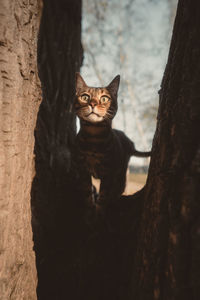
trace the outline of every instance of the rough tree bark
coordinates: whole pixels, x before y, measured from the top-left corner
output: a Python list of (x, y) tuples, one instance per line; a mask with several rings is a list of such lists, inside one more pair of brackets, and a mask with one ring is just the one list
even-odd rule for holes
[(31, 184), (34, 172), (33, 154), (34, 140), (34, 131), (39, 104), (41, 99), (39, 82), (36, 67), (36, 53), (37, 37), (39, 21), (39, 9), (38, 2), (33, 0), (27, 1), (0, 0), (0, 68), (1, 72), (0, 87), (0, 172), (0, 296), (1, 300), (16, 299), (36, 299), (36, 282), (35, 257), (33, 252), (30, 205), (30, 194)]
[(36, 135), (36, 176), (34, 180), (32, 191), (33, 225), (39, 284), (38, 285), (38, 299), (54, 299), (120, 300), (131, 299), (138, 300), (165, 299), (170, 300), (199, 299), (200, 261), (198, 254), (200, 248), (199, 221), (200, 204), (198, 203), (200, 172), (199, 158), (200, 154), (199, 143), (200, 108), (199, 104), (200, 74), (200, 8), (197, 0), (192, 1), (180, 0), (174, 30), (168, 62), (162, 84), (157, 128), (153, 144), (153, 153), (147, 183), (144, 189), (133, 196), (123, 197), (114, 205), (108, 223), (93, 224), (93, 228), (88, 228), (83, 220), (83, 199), (78, 195), (76, 187), (77, 179), (71, 157), (73, 141), (75, 137), (75, 119), (71, 107), (74, 96), (74, 74), (81, 65), (82, 54), (80, 42), (81, 20), (81, 1), (48, 0), (44, 2), (44, 8), (40, 31), (38, 55), (43, 94), (43, 100), (38, 117)]
[(143, 300), (159, 299), (176, 300), (195, 300), (200, 299), (200, 192), (200, 69), (200, 6), (199, 1), (180, 0), (178, 6), (169, 56), (161, 88), (157, 128), (153, 143), (153, 154), (150, 166), (148, 178), (144, 193), (144, 204), (142, 218), (140, 223), (139, 238), (135, 260), (132, 285), (132, 299)]
[(36, 158), (36, 174), (32, 189), (32, 207), (33, 217), (32, 222), (33, 226), (38, 275), (38, 299), (67, 299), (67, 297), (76, 297), (78, 282), (79, 266), (77, 262), (79, 258), (80, 244), (84, 236), (81, 215), (81, 203), (78, 205), (79, 198), (76, 191), (76, 175), (74, 174), (71, 157), (71, 149), (76, 133), (75, 115), (72, 111), (72, 105), (75, 94), (75, 72), (79, 71), (82, 60), (81, 33), (81, 0), (45, 0), (44, 4), (39, 33), (38, 56), (39, 76), (41, 80), (43, 95), (43, 100), (39, 110), (35, 134), (36, 140), (35, 148)]

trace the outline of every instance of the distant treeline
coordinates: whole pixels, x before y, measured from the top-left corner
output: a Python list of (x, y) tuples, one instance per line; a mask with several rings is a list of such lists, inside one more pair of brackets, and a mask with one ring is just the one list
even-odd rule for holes
[(136, 166), (130, 165), (129, 168), (129, 172), (132, 173), (147, 173), (148, 171), (148, 165), (140, 166)]

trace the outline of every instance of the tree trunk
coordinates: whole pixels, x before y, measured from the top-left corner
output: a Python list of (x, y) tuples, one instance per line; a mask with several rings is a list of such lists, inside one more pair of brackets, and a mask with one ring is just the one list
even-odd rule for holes
[(0, 65), (1, 69), (0, 90), (0, 124), (1, 128), (0, 147), (0, 246), (0, 297), (2, 300), (11, 299), (17, 300), (28, 299), (36, 299), (36, 281), (35, 258), (33, 252), (30, 205), (30, 192), (34, 169), (33, 157), (34, 137), (34, 131), (37, 113), (41, 98), (36, 66), (36, 43), (38, 30), (39, 12), (38, 2), (33, 0), (27, 1), (0, 0)]
[(84, 221), (84, 201), (77, 191), (78, 173), (73, 164), (73, 143), (75, 136), (75, 119), (72, 109), (74, 94), (74, 75), (81, 65), (82, 51), (80, 42), (81, 22), (81, 1), (48, 0), (44, 2), (44, 9), (41, 23), (38, 48), (39, 70), (43, 92), (43, 99), (38, 116), (36, 132), (36, 174), (33, 185), (32, 192), (33, 225), (38, 274), (38, 299), (46, 300), (55, 299), (119, 300), (132, 299), (136, 300), (167, 299), (172, 300), (199, 299), (200, 261), (198, 254), (200, 249), (199, 220), (200, 204), (198, 203), (200, 171), (199, 160), (200, 156), (198, 128), (200, 124), (199, 88), (200, 74), (200, 11), (198, 1), (180, 0), (174, 30), (168, 62), (162, 84), (157, 128), (153, 144), (153, 153), (147, 183), (143, 190), (130, 197), (123, 197), (114, 206), (107, 224), (100, 223), (88, 228)]
[(200, 188), (200, 95), (200, 5), (198, 0), (191, 1), (180, 0), (178, 6), (169, 56), (161, 88), (157, 128), (153, 143), (153, 153), (147, 182), (144, 193), (144, 205), (142, 217), (140, 224), (139, 237), (135, 259), (134, 272), (132, 283), (132, 299), (143, 300), (159, 299), (178, 300), (195, 300), (200, 299), (200, 206), (199, 198)]
[(84, 224), (82, 224), (81, 211), (83, 201), (79, 201), (77, 194), (76, 173), (71, 159), (73, 142), (76, 134), (76, 128), (75, 115), (71, 109), (75, 94), (75, 72), (79, 71), (82, 60), (81, 33), (81, 0), (76, 0), (45, 0), (39, 33), (38, 54), (39, 75), (41, 80), (43, 95), (43, 100), (39, 111), (35, 135), (36, 139), (35, 151), (36, 155), (36, 174), (32, 189), (32, 204), (34, 240), (37, 260), (38, 280), (38, 299), (75, 299), (79, 282), (78, 276), (79, 272), (79, 254), (84, 234)]

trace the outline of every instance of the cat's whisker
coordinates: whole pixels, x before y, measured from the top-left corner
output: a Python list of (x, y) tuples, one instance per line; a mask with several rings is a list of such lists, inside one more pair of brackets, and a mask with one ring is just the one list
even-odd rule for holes
[(105, 116), (107, 119), (111, 119), (113, 116), (113, 115), (107, 112), (105, 115)]
[(115, 115), (113, 110), (111, 111), (108, 110), (107, 113), (108, 114), (112, 116), (114, 116)]
[(112, 114), (112, 111), (109, 110), (105, 113)]
[(102, 118), (105, 120), (111, 120), (112, 118), (106, 115)]

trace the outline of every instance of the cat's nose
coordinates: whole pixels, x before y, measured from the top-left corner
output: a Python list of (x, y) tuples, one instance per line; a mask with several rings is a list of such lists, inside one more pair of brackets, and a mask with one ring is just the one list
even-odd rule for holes
[(91, 99), (90, 104), (93, 109), (97, 104), (98, 103), (94, 100), (92, 100)]

